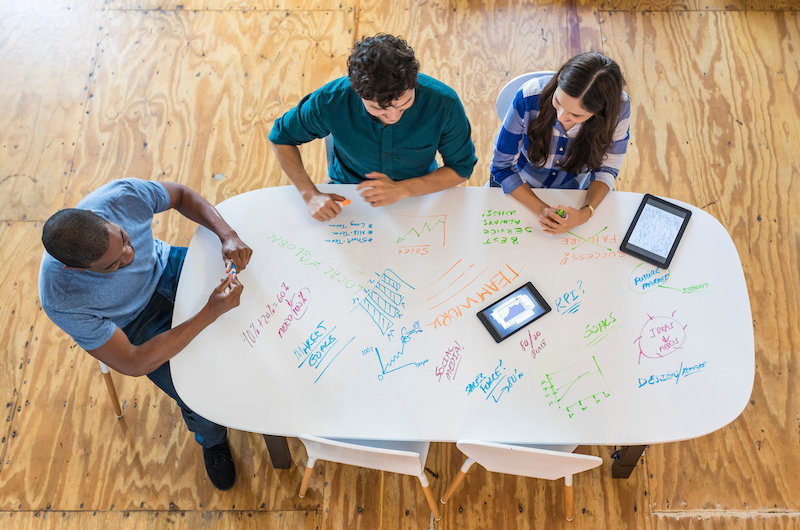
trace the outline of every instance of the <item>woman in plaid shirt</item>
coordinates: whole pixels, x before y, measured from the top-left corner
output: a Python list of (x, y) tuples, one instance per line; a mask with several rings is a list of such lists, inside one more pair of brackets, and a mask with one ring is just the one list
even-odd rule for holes
[[(629, 137), (630, 101), (623, 89), (625, 82), (619, 67), (615, 62), (599, 53), (591, 52), (575, 56), (562, 66), (556, 74), (542, 74), (526, 82), (516, 94), (496, 140), (491, 167), (491, 186), (500, 187), (538, 215), (545, 232), (553, 234), (564, 233), (588, 220), (611, 189), (624, 158)], [(531, 189), (536, 187), (571, 189), (587, 189), (584, 206), (579, 209), (561, 205), (550, 206), (541, 201)], [(563, 209), (563, 216), (556, 214)]]

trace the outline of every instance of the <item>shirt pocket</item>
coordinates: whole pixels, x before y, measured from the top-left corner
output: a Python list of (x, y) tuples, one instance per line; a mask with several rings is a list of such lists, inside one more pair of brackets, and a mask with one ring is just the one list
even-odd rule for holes
[(394, 163), (395, 172), (399, 171), (404, 173), (408, 173), (410, 177), (422, 176), (426, 174), (434, 161), (437, 150), (437, 147), (433, 145), (410, 148), (400, 148), (396, 150), (396, 157)]

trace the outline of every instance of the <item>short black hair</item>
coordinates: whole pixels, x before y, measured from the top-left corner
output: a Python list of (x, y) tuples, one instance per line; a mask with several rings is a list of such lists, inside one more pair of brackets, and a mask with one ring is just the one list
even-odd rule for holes
[(373, 37), (366, 37), (356, 44), (347, 62), (350, 84), (360, 97), (366, 100), (375, 101), (383, 108), (390, 107), (391, 103), (401, 97), (406, 91), (417, 87), (417, 77), (419, 70), (419, 61), (415, 58), (413, 50), (406, 41), (396, 36), (385, 34), (379, 34)]
[(43, 228), (42, 241), (48, 253), (58, 261), (69, 267), (86, 268), (99, 259), (108, 251), (109, 241), (108, 221), (91, 211), (79, 209), (64, 209), (51, 216), (46, 222)]

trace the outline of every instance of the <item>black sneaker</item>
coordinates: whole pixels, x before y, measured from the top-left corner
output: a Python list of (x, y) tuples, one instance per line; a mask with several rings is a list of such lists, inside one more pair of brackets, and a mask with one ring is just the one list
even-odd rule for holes
[(203, 448), (204, 461), (208, 476), (213, 485), (218, 489), (224, 491), (231, 489), (236, 481), (236, 471), (227, 439), (222, 443), (210, 448)]

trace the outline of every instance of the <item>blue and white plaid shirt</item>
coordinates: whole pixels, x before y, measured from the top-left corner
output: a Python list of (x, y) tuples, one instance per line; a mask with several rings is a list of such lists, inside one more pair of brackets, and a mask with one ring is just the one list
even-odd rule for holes
[(569, 145), (579, 133), (582, 124), (576, 124), (566, 133), (557, 118), (552, 131), (549, 155), (544, 166), (536, 169), (525, 156), (530, 143), (526, 131), (539, 112), (541, 91), (554, 75), (548, 73), (527, 81), (517, 93), (509, 110), (496, 140), (491, 167), (491, 178), (502, 187), (505, 193), (510, 193), (525, 182), (531, 187), (540, 188), (586, 189), (592, 181), (598, 180), (608, 185), (609, 189), (613, 189), (615, 180), (625, 155), (629, 137), (630, 103), (628, 96), (624, 91), (619, 120), (613, 136), (613, 142), (603, 158), (602, 168), (590, 171), (587, 167), (577, 175), (560, 170), (557, 164), (563, 157)]

